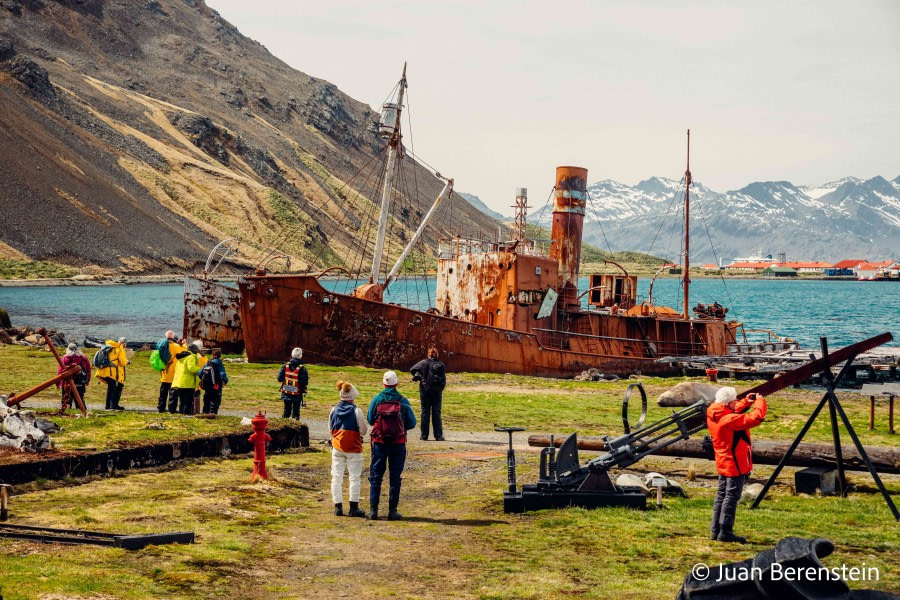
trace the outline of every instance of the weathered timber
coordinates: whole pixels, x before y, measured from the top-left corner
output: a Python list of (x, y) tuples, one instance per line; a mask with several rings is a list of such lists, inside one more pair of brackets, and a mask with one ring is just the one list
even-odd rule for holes
[[(69, 477), (79, 477), (111, 474), (118, 471), (159, 466), (183, 459), (247, 454), (253, 450), (253, 445), (249, 440), (250, 430), (226, 435), (207, 436), (184, 440), (80, 454), (67, 455), (62, 457), (0, 465), (0, 483), (21, 484), (41, 478), (54, 480)], [(300, 446), (305, 447), (309, 446), (309, 434), (307, 425), (279, 427), (269, 431), (272, 439), (267, 445), (268, 451), (278, 451)]]
[[(802, 443), (795, 451), (788, 465), (799, 467), (833, 467), (836, 461), (833, 445), (828, 444)], [(702, 439), (692, 439), (678, 442), (654, 452), (655, 455), (714, 460), (711, 448), (707, 448)], [(882, 473), (900, 474), (900, 447), (867, 446), (866, 450), (876, 469)], [(754, 464), (777, 465), (790, 446), (790, 442), (767, 441), (757, 440), (752, 443)], [(867, 471), (866, 466), (857, 452), (849, 448), (843, 448), (843, 457), (845, 468), (860, 471)], [(593, 451), (609, 451), (601, 437), (578, 437), (578, 449)], [(550, 435), (533, 435), (528, 438), (529, 447), (548, 447), (550, 443)], [(561, 446), (566, 437), (565, 435), (555, 435), (554, 446)]]

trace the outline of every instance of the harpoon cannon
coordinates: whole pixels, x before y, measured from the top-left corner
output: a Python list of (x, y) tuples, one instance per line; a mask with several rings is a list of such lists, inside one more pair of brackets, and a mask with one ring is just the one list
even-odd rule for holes
[[(646, 508), (646, 495), (641, 488), (615, 485), (609, 477), (609, 469), (627, 467), (658, 451), (705, 429), (707, 404), (700, 401), (650, 425), (642, 426), (646, 418), (647, 404), (646, 395), (641, 384), (631, 384), (626, 391), (623, 403), (623, 418), (624, 434), (614, 438), (604, 437), (607, 452), (581, 465), (578, 455), (577, 432), (569, 435), (557, 451), (552, 443), (541, 452), (540, 477), (536, 484), (524, 485), (519, 492), (514, 477), (515, 471), (510, 469), (509, 489), (504, 494), (504, 512), (519, 513), (534, 510), (575, 506), (589, 509), (612, 506)], [(892, 340), (891, 333), (885, 333), (829, 353), (823, 339), (823, 356), (771, 380), (738, 394), (739, 399), (752, 393), (768, 395), (795, 384), (800, 383), (821, 372), (829, 372), (832, 367), (844, 362), (849, 365), (858, 354)], [(636, 389), (640, 391), (642, 400), (641, 417), (632, 432), (628, 421), (628, 406), (630, 395)], [(510, 431), (510, 464), (514, 464), (512, 435)], [(866, 456), (866, 462), (878, 482), (877, 477)]]

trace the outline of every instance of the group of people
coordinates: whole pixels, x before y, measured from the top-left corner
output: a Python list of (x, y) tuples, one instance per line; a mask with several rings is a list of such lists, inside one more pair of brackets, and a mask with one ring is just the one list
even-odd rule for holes
[[(211, 358), (207, 358), (202, 342), (198, 340), (188, 345), (184, 339), (176, 341), (174, 331), (166, 331), (166, 337), (157, 343), (157, 348), (160, 358), (156, 365), (164, 364), (160, 372), (160, 384), (157, 408), (158, 412), (163, 413), (190, 415), (198, 413), (207, 414), (218, 414), (222, 399), (223, 388), (228, 382), (228, 377), (221, 355), (221, 349), (213, 348)], [(199, 403), (202, 391), (202, 409)]]
[[(395, 371), (386, 371), (382, 378), (383, 389), (371, 399), (366, 414), (355, 403), (360, 392), (350, 382), (338, 381), (336, 385), (340, 399), (331, 411), (329, 419), (332, 438), (332, 494), (335, 516), (343, 516), (343, 479), (346, 471), (349, 481), (349, 516), (378, 520), (383, 481), (386, 471), (389, 476), (387, 520), (398, 520), (403, 517), (398, 511), (403, 473), (407, 455), (407, 433), (418, 424), (411, 403), (398, 391), (399, 379)], [(436, 441), (443, 440), (441, 416), (442, 392), (446, 384), (445, 367), (438, 359), (437, 349), (430, 348), (426, 359), (416, 364), (410, 371), (414, 381), (419, 383), (422, 416), (421, 429), (423, 441), (428, 439), (429, 421), (433, 423)], [(363, 439), (368, 431), (370, 436), (371, 454), (369, 473), (370, 492), (369, 499), (370, 511), (368, 515), (359, 507), (362, 465)]]

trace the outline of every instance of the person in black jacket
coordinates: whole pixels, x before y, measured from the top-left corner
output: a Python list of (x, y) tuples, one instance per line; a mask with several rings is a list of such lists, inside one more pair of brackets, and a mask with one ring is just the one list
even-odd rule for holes
[(301, 360), (302, 356), (302, 348), (293, 348), (291, 355), (292, 359), (282, 367), (276, 379), (281, 383), (281, 397), (284, 404), (283, 418), (291, 418), (299, 420), (300, 408), (307, 390), (309, 379), (308, 373)]
[(428, 349), (428, 357), (414, 365), (410, 371), (413, 376), (413, 381), (419, 382), (421, 411), (420, 427), (422, 440), (428, 440), (430, 422), (432, 423), (436, 441), (444, 441), (441, 412), (442, 406), (442, 393), (446, 383), (446, 373), (444, 364), (438, 358), (438, 350), (433, 347)]

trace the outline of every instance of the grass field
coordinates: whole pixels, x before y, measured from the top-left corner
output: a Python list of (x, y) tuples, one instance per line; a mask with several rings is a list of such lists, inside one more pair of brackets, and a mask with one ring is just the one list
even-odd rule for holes
[[(133, 533), (193, 530), (198, 536), (194, 545), (149, 547), (136, 553), (101, 547), (57, 546), (10, 540), (0, 540), (0, 595), (4, 598), (266, 598), (584, 598), (653, 599), (674, 597), (686, 573), (699, 561), (712, 565), (746, 559), (786, 536), (829, 537), (838, 551), (825, 564), (878, 567), (880, 580), (850, 585), (900, 592), (900, 535), (888, 509), (866, 474), (850, 472), (851, 494), (845, 499), (792, 495), (792, 475), (786, 472), (759, 509), (739, 508), (737, 530), (751, 538), (747, 546), (709, 542), (707, 532), (715, 468), (705, 460), (646, 458), (628, 471), (661, 471), (686, 485), (687, 498), (667, 498), (663, 510), (560, 510), (508, 516), (501, 511), (506, 472), (503, 448), (454, 443), (421, 442), (412, 435), (400, 509), (407, 519), (395, 523), (332, 516), (329, 453), (321, 446), (269, 457), (274, 481), (249, 485), (252, 462), (247, 456), (184, 462), (177, 466), (104, 478), (18, 485), (10, 506), (13, 522)], [(526, 425), (530, 432), (619, 432), (621, 397), (627, 382), (594, 383), (493, 375), (451, 374), (444, 401), (447, 432), (489, 431), (494, 422)], [(203, 427), (233, 427), (235, 418), (208, 421), (141, 413), (102, 414), (91, 419), (65, 418), (66, 431), (53, 437), (60, 447), (81, 448), (123, 440), (129, 443), (167, 432), (143, 429), (144, 422), (163, 421), (172, 433), (195, 436)], [(230, 364), (223, 410), (280, 409), (273, 365)], [(333, 381), (349, 377), (367, 398), (377, 390), (380, 370), (309, 366), (312, 383), (305, 419), (324, 419), (336, 398)], [(822, 394), (803, 390), (786, 390), (770, 397), (770, 418), (755, 432), (758, 439), (785, 439), (794, 435)], [(0, 349), (0, 392), (25, 389), (56, 372), (49, 353), (18, 347)], [(122, 403), (131, 406), (155, 406), (157, 382), (144, 353), (136, 353)], [(866, 398), (851, 394), (840, 396), (865, 444), (896, 445), (896, 436), (887, 436), (881, 415), (877, 432), (866, 432)], [(537, 478), (537, 453), (520, 451), (519, 484)], [(643, 379), (652, 399), (679, 380)], [(808, 436), (823, 442), (831, 439), (824, 418)], [(900, 492), (900, 476), (884, 477), (895, 498)], [(771, 467), (757, 467), (752, 480), (763, 481), (771, 472)], [(368, 508), (368, 484), (363, 473), (362, 506)], [(405, 383), (400, 389), (409, 393), (416, 406), (414, 386)], [(663, 416), (668, 410), (651, 407), (651, 419)], [(89, 403), (102, 399), (98, 389), (88, 392)], [(56, 401), (55, 391), (43, 399)]]
[[(536, 433), (565, 433), (573, 431), (589, 435), (621, 432), (621, 400), (629, 381), (607, 382), (586, 382), (494, 374), (450, 373), (444, 397), (444, 418), (449, 429), (472, 431), (492, 431), (494, 423), (524, 426)], [(231, 363), (226, 365), (231, 383), (225, 388), (222, 410), (253, 412), (263, 408), (272, 416), (280, 415), (282, 406), (275, 376), (280, 365)], [(308, 406), (300, 415), (305, 419), (325, 420), (338, 398), (333, 384), (340, 379), (349, 379), (360, 390), (361, 406), (379, 391), (382, 371), (360, 367), (335, 367), (308, 365), (310, 376)], [(0, 346), (0, 393), (22, 391), (56, 374), (56, 363), (48, 352), (16, 346)], [(821, 391), (786, 389), (771, 397), (767, 422), (755, 435), (761, 439), (793, 439), (822, 396)], [(159, 384), (158, 374), (148, 366), (149, 352), (136, 352), (129, 368), (122, 404), (127, 407), (156, 407)], [(883, 408), (875, 415), (879, 425), (874, 433), (867, 431), (868, 398), (858, 394), (842, 394), (842, 402), (863, 442), (874, 445), (897, 444), (896, 436), (887, 435)], [(658, 395), (684, 379), (643, 377), (642, 381), (650, 400), (648, 423), (672, 413), (670, 409), (657, 407), (654, 401)], [(807, 436), (808, 440), (828, 441), (832, 438), (827, 418), (820, 417)], [(417, 406), (418, 389), (409, 376), (401, 373), (399, 389)], [(88, 403), (103, 403), (105, 387), (101, 382), (92, 382), (87, 393)], [(41, 393), (40, 400), (57, 402), (56, 388)], [(754, 382), (730, 382), (723, 380), (724, 384), (747, 390)], [(134, 415), (134, 419), (158, 420), (157, 415)]]

